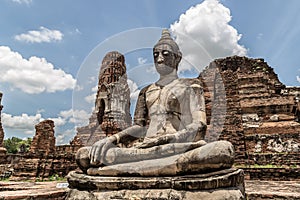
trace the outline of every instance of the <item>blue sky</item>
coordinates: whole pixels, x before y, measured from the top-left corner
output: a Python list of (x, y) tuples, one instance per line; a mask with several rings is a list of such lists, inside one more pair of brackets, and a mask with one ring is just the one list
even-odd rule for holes
[(140, 88), (147, 83), (155, 81), (157, 75), (153, 72), (153, 68), (151, 48), (160, 37), (161, 28), (167, 28), (171, 30), (184, 55), (180, 70), (180, 75), (185, 77), (197, 74), (213, 59), (237, 54), (255, 58), (264, 58), (275, 70), (282, 82), (287, 85), (299, 86), (299, 67), (300, 36), (300, 1), (296, 0), (219, 0), (194, 0), (184, 1), (134, 0), (126, 1), (116, 0), (104, 1), (90, 0), (86, 1), (62, 0), (43, 1), (33, 0), (1, 0), (0, 5), (0, 91), (4, 94), (2, 102), (4, 106), (2, 113), (2, 120), (6, 138), (16, 136), (23, 138), (34, 136), (34, 125), (44, 119), (50, 118), (54, 120), (56, 125), (56, 136), (58, 144), (68, 143), (75, 134), (75, 127), (85, 125), (92, 109), (95, 90), (100, 63), (105, 53), (110, 50), (118, 50), (125, 55), (133, 103)]

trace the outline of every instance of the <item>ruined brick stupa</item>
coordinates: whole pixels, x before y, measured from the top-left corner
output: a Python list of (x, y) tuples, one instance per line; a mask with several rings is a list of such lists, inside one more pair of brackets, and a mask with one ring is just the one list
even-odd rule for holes
[(36, 131), (36, 135), (33, 138), (33, 140), (31, 144), (30, 149), (29, 151), (34, 154), (40, 154), (47, 155), (55, 153), (55, 145), (54, 126), (54, 121), (50, 120), (44, 120), (35, 126)]
[(6, 154), (6, 150), (3, 145), (4, 137), (4, 131), (2, 127), (1, 118), (1, 113), (3, 106), (1, 105), (2, 95), (4, 94), (0, 93), (0, 155), (2, 155)]
[(235, 146), (236, 158), (236, 164), (258, 165), (295, 166), (299, 166), (300, 144), (299, 101), (300, 89), (295, 87), (287, 87), (279, 81), (277, 74), (274, 71), (263, 59), (253, 59), (245, 57), (234, 56), (225, 58), (218, 59), (211, 63), (199, 76), (203, 83), (205, 92), (206, 109), (208, 122), (208, 129), (206, 135), (206, 141), (212, 141), (218, 139), (224, 139), (229, 141)]
[(130, 90), (127, 81), (126, 69), (125, 60), (124, 56), (118, 52), (114, 51), (106, 54), (102, 61), (102, 62), (99, 74), (98, 89), (95, 104), (95, 108), (89, 120), (89, 124), (87, 126), (78, 128), (77, 130), (77, 134), (71, 143), (71, 144), (76, 145), (91, 145), (100, 139), (114, 134), (126, 128), (131, 125), (130, 106)]

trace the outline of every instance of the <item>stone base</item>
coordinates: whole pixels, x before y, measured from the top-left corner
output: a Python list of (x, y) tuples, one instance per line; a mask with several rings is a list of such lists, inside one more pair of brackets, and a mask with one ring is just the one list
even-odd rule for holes
[(70, 189), (68, 193), (67, 200), (84, 199), (126, 199), (131, 200), (136, 199), (179, 199), (189, 200), (208, 199), (216, 200), (231, 199), (245, 199), (244, 177), (243, 170), (233, 168), (205, 174), (168, 177), (110, 177), (90, 176), (76, 172), (69, 172), (68, 179)]

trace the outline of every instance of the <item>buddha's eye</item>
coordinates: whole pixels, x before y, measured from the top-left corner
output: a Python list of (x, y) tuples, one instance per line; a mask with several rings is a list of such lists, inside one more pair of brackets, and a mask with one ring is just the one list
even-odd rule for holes
[(170, 52), (169, 54), (169, 51), (165, 50), (162, 52), (163, 56), (169, 56)]
[(159, 54), (158, 52), (154, 52), (153, 55), (156, 59), (157, 58)]

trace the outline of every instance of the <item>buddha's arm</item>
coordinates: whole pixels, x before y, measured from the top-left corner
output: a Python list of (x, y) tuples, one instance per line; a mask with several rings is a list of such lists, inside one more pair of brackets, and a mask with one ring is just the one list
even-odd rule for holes
[(185, 129), (181, 130), (176, 133), (173, 140), (177, 142), (188, 142), (197, 141), (203, 139), (204, 139), (204, 133), (206, 129), (206, 121), (205, 102), (202, 87), (201, 88), (199, 84), (195, 84), (190, 88), (189, 95), (189, 111), (191, 114), (192, 119), (191, 123), (186, 126)]
[(146, 132), (146, 127), (138, 125), (134, 125), (112, 136), (116, 138), (116, 144), (119, 143), (125, 143), (123, 144), (130, 143), (132, 141), (136, 140), (138, 138), (144, 137)]
[(203, 140), (206, 128), (206, 119), (205, 104), (202, 87), (201, 88), (199, 84), (195, 84), (190, 88), (189, 95), (189, 111), (191, 114), (192, 119), (190, 124), (186, 125), (185, 129), (183, 129), (174, 134), (174, 136), (173, 141), (178, 142), (192, 142), (196, 141)]
[(198, 121), (206, 115), (205, 114), (203, 111), (195, 111), (192, 113), (193, 117), (198, 118), (197, 120), (195, 120), (190, 124), (186, 126), (186, 128), (179, 131), (173, 135), (172, 136), (171, 135), (169, 140), (171, 140), (175, 142), (192, 142), (202, 140), (204, 139), (204, 133), (206, 129), (206, 125), (205, 121)]
[(103, 139), (99, 141), (92, 145), (89, 155), (91, 163), (92, 164), (96, 164), (96, 165), (100, 163), (104, 164), (105, 160), (105, 157), (107, 150), (113, 147), (117, 147), (115, 145), (119, 143), (123, 143), (131, 141), (137, 138), (143, 137), (145, 133), (146, 132), (144, 127), (138, 125), (134, 125), (124, 130), (109, 137)]
[(146, 130), (147, 114), (147, 110), (145, 98), (145, 91), (147, 90), (147, 86), (146, 88), (142, 89), (139, 95), (136, 107), (134, 120), (136, 124), (124, 130), (109, 137), (103, 139), (93, 144), (89, 154), (91, 162), (91, 164), (103, 163), (105, 159), (106, 158), (104, 158), (108, 149), (119, 143), (129, 143), (134, 140), (141, 137), (144, 137)]

